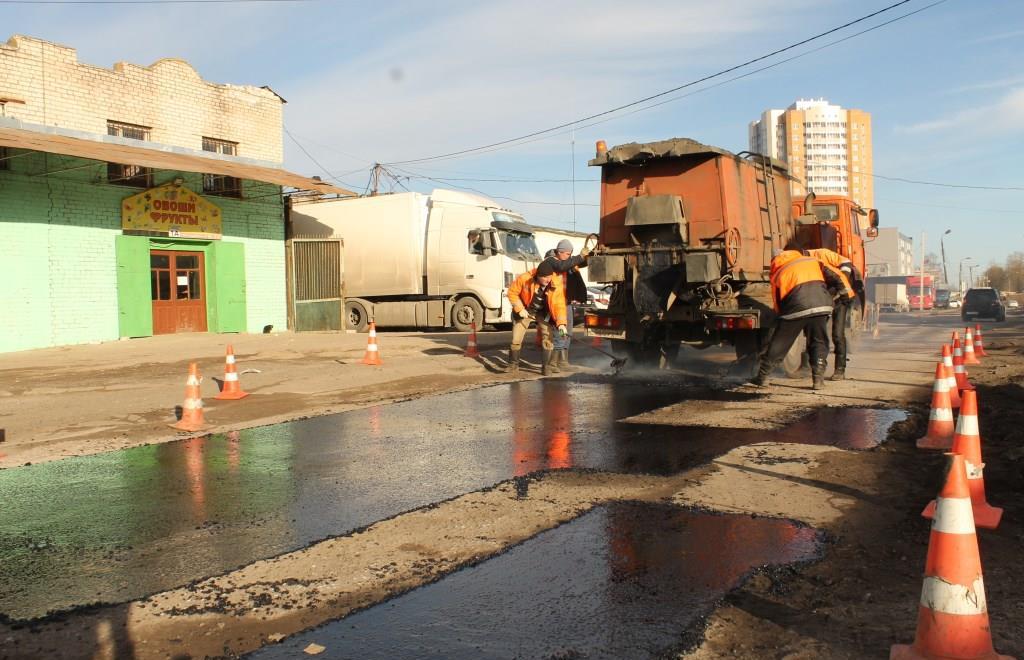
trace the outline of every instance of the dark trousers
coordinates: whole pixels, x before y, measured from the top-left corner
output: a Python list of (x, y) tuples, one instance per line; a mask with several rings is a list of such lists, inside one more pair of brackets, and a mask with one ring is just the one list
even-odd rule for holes
[(833, 312), (831, 334), (835, 352), (835, 368), (845, 368), (847, 361), (847, 349), (846, 330), (847, 322), (850, 312), (850, 305), (847, 303), (840, 303), (835, 305)]
[(793, 320), (783, 319), (778, 320), (764, 359), (768, 364), (775, 365), (781, 362), (802, 331), (806, 333), (808, 346), (808, 351), (812, 365), (819, 361), (824, 362), (829, 354), (828, 325), (829, 315), (820, 315)]

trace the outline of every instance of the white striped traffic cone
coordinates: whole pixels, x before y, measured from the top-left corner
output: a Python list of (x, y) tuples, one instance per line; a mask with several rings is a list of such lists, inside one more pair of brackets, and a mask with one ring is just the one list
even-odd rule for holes
[(928, 427), (925, 436), (917, 440), (916, 447), (924, 449), (942, 449), (947, 450), (952, 447), (954, 434), (954, 424), (953, 413), (949, 396), (949, 387), (944, 366), (941, 362), (937, 364)]
[(362, 364), (374, 366), (379, 366), (383, 364), (377, 341), (377, 336), (375, 322), (371, 321), (369, 330), (368, 343)]
[(932, 524), (920, 601), (915, 639), (912, 645), (892, 645), (889, 660), (937, 660), (942, 659), (1013, 660), (995, 653), (993, 648), (979, 552), (973, 517), (964, 457), (949, 453), (949, 468), (944, 486), (939, 494)]

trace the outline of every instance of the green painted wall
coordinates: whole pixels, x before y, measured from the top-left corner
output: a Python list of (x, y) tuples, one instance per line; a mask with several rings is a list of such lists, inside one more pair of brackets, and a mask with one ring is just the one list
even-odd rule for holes
[[(15, 150), (0, 173), (0, 241), (5, 257), (0, 262), (0, 352), (118, 339), (123, 323), (129, 337), (147, 329), (145, 315), (140, 312), (139, 291), (149, 292), (148, 267), (144, 286), (118, 287), (120, 250), (122, 266), (133, 250), (120, 232), (120, 201), (141, 189), (106, 184), (106, 163)], [(284, 331), (286, 322), (283, 204), (276, 186), (245, 181), (243, 199), (206, 197), (222, 208), (224, 221), (222, 241), (199, 242), (207, 252), (208, 301), (216, 301), (216, 323), (210, 320), (211, 331), (261, 332), (267, 324)], [(156, 185), (181, 176), (192, 190), (202, 191), (201, 174), (158, 172), (153, 178)], [(130, 268), (139, 270), (137, 257)], [(130, 274), (122, 268), (122, 281)]]

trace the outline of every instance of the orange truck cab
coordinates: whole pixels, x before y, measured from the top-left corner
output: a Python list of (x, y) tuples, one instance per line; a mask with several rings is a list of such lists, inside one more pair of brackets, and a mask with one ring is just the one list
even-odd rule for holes
[[(824, 196), (818, 197), (812, 192), (806, 196), (804, 200), (794, 200), (792, 204), (792, 215), (797, 224), (796, 230), (797, 236), (806, 249), (819, 248), (830, 249), (851, 260), (862, 276), (866, 277), (865, 237), (870, 238), (876, 237), (879, 218), (877, 209), (863, 209), (848, 197), (834, 196)], [(867, 227), (862, 228), (860, 217), (868, 218)]]

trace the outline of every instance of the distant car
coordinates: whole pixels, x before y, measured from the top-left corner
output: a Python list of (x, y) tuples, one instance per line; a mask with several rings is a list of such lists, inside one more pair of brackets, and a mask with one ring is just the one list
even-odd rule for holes
[(951, 299), (948, 304), (949, 308), (959, 308), (961, 307), (961, 303), (959, 300), (955, 300)]
[(610, 302), (612, 287), (610, 285), (603, 287), (592, 286), (588, 287), (588, 306), (594, 309), (607, 309)]
[(1007, 306), (1010, 309), (1018, 309), (1020, 306), (1019, 302), (1015, 299), (1008, 301)]
[(996, 321), (1005, 321), (1005, 308), (996, 289), (989, 287), (971, 288), (966, 292), (961, 310), (961, 316), (964, 321), (974, 318), (990, 318)]

